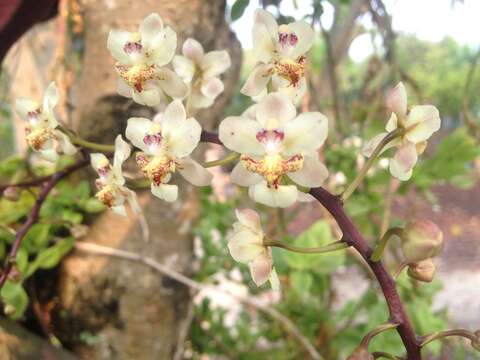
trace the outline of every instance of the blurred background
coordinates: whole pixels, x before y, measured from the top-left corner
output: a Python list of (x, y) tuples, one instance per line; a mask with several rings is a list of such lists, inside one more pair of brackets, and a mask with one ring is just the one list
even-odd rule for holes
[[(85, 138), (110, 144), (132, 115), (150, 117), (162, 108), (151, 111), (115, 94), (114, 64), (105, 46), (111, 28), (134, 29), (148, 13), (157, 12), (178, 34), (178, 49), (187, 37), (197, 38), (207, 50), (228, 49), (233, 67), (224, 75), (225, 90), (214, 106), (195, 115), (206, 129), (214, 129), (225, 116), (241, 114), (253, 101), (238, 92), (254, 65), (251, 36), (255, 8), (267, 8), (281, 24), (303, 19), (316, 29), (316, 38), (307, 60), (308, 93), (298, 110), (323, 112), (330, 120), (329, 137), (321, 153), (331, 173), (324, 187), (338, 194), (354, 177), (366, 159), (359, 153), (366, 140), (383, 130), (389, 115), (384, 105), (386, 91), (402, 80), (408, 90), (409, 104), (433, 104), (439, 108), (443, 128), (433, 136), (410, 181), (402, 184), (389, 176), (387, 158), (381, 159), (345, 207), (371, 245), (390, 227), (402, 225), (415, 218), (430, 218), (443, 229), (445, 240), (444, 254), (435, 259), (438, 274), (431, 284), (415, 282), (402, 273), (396, 282), (419, 335), (449, 328), (478, 329), (480, 322), (480, 68), (479, 0), (171, 0), (161, 1), (101, 0), (0, 1), (0, 155), (0, 183), (47, 174), (56, 168), (37, 160), (25, 147), (23, 124), (12, 108), (16, 96), (39, 98), (50, 81), (57, 81), (62, 96), (56, 115)], [(245, 192), (229, 183), (228, 169), (216, 169), (212, 188), (199, 190), (183, 184), (182, 199), (169, 206), (145, 193), (138, 193), (151, 231), (151, 240), (145, 243), (135, 217), (124, 219), (106, 211), (93, 197), (92, 172), (76, 175), (61, 183), (42, 209), (40, 222), (26, 236), (17, 263), (18, 281), (2, 291), (4, 316), (0, 318), (0, 354), (2, 359), (74, 358), (97, 359), (345, 359), (370, 329), (387, 320), (387, 308), (375, 280), (354, 250), (306, 256), (274, 249), (274, 259), (283, 289), (279, 292), (253, 285), (247, 267), (233, 261), (226, 246), (226, 236), (234, 218), (234, 208), (252, 207), (261, 213), (268, 235), (301, 246), (320, 246), (336, 240), (342, 235), (325, 209), (315, 203), (301, 204), (285, 210), (268, 208), (251, 202)], [(35, 199), (36, 189), (23, 191), (18, 202), (0, 199), (0, 259), (5, 259), (16, 228), (24, 222)], [(80, 240), (150, 256), (175, 273), (181, 273), (194, 280), (195, 287), (174, 280), (169, 272), (156, 272), (137, 262), (89, 255), (74, 249)], [(480, 359), (463, 340), (455, 339), (431, 343), (422, 351), (426, 359)], [(395, 331), (376, 336), (369, 348), (401, 355), (404, 349)], [(201, 145), (197, 158), (211, 160), (223, 156), (223, 149), (214, 145)], [(393, 273), (401, 262), (397, 241), (392, 241), (385, 261)], [(133, 163), (127, 170), (134, 174)]]

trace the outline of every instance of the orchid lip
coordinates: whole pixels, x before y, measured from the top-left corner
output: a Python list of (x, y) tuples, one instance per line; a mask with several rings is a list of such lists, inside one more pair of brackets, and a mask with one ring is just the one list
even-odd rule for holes
[(124, 52), (130, 55), (131, 54), (136, 54), (140, 53), (143, 47), (141, 43), (139, 42), (126, 42), (123, 48)]

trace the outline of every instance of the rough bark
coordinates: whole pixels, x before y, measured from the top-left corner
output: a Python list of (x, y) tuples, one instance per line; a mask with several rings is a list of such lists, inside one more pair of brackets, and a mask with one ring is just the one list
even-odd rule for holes
[[(161, 277), (145, 267), (116, 259), (73, 254), (63, 263), (59, 296), (64, 315), (58, 318), (58, 334), (77, 334), (72, 337), (63, 339), (83, 358), (96, 359), (170, 359), (175, 349), (177, 336), (187, 312), (189, 300), (188, 289)], [(230, 51), (233, 65), (225, 77), (226, 90), (215, 106), (197, 117), (206, 128), (210, 127), (221, 118), (224, 106), (230, 97), (238, 77), (241, 54), (239, 43), (230, 31), (224, 19), (225, 0), (206, 0), (134, 1), (120, 0), (86, 1), (82, 3), (85, 25), (85, 50), (80, 83), (75, 92), (74, 104), (78, 107), (73, 124), (84, 137), (103, 142), (112, 142), (116, 134), (124, 132), (126, 121), (130, 116), (152, 116), (152, 111), (116, 95), (113, 62), (106, 48), (107, 35), (111, 28), (121, 28), (133, 30), (144, 17), (152, 12), (157, 12), (178, 34), (179, 48), (186, 37), (193, 37), (202, 42), (207, 50), (224, 48)], [(108, 246), (121, 248), (153, 257), (168, 264), (178, 271), (189, 273), (191, 260), (191, 225), (198, 214), (197, 190), (183, 184), (180, 188), (180, 200), (172, 205), (153, 198), (148, 192), (141, 194), (141, 201), (151, 233), (150, 242), (143, 241), (137, 221), (131, 218), (125, 219), (110, 213), (104, 213), (93, 225), (90, 232), (85, 240)], [(82, 332), (94, 334), (99, 342), (94, 346), (87, 346), (79, 341), (78, 335)]]

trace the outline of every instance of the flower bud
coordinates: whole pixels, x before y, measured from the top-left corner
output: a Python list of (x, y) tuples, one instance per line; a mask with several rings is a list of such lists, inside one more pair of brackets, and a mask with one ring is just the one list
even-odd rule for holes
[(388, 109), (396, 114), (400, 118), (406, 115), (407, 111), (407, 96), (405, 88), (401, 81), (396, 87), (389, 91), (387, 96), (386, 103)]
[(405, 259), (409, 263), (414, 263), (439, 255), (443, 248), (443, 234), (436, 224), (429, 220), (422, 219), (420, 220), (416, 220), (407, 224), (404, 230), (402, 238), (402, 249)]
[(15, 202), (19, 200), (20, 196), (20, 190), (16, 187), (8, 186), (3, 192), (3, 194), (4, 198), (10, 201)]
[(410, 277), (419, 281), (426, 282), (431, 282), (436, 272), (436, 268), (434, 263), (430, 258), (418, 262), (410, 264), (407, 273)]
[(367, 351), (369, 350), (362, 346), (358, 346), (354, 351), (354, 352), (347, 357), (347, 360), (374, 360), (374, 358), (372, 354)]

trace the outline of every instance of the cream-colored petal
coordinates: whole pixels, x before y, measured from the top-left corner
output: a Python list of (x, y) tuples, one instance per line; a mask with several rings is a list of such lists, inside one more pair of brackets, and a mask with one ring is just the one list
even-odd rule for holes
[(210, 185), (213, 175), (206, 169), (200, 164), (191, 158), (187, 157), (179, 161), (178, 171), (187, 181), (196, 186), (206, 186)]
[(398, 118), (394, 112), (392, 112), (390, 117), (387, 123), (385, 128), (387, 132), (391, 132), (397, 129), (398, 127)]
[(256, 9), (254, 15), (254, 27), (257, 25), (261, 24), (265, 26), (272, 39), (276, 39), (278, 36), (278, 26), (276, 21), (273, 15), (267, 11), (262, 9)]
[(163, 114), (162, 120), (162, 124), (165, 131), (169, 131), (175, 127), (181, 122), (186, 121), (186, 111), (183, 104), (180, 100), (175, 100), (168, 105), (165, 110)]
[[(59, 98), (59, 93), (57, 88), (55, 82), (51, 82), (47, 88), (45, 92), (44, 98), (43, 101), (43, 111), (45, 115), (49, 115), (53, 112), (53, 108), (57, 105)], [(52, 127), (54, 127), (53, 124)]]
[(268, 206), (275, 207), (285, 208), (290, 206), (294, 204), (297, 199), (297, 193), (298, 195), (297, 187), (293, 185), (280, 185), (277, 189), (273, 188), (269, 188), (266, 184), (266, 182), (263, 182), (250, 187), (251, 191), (249, 192), (253, 200), (260, 203)]
[[(388, 93), (386, 101), (387, 108), (398, 116), (403, 118), (407, 112), (407, 95), (406, 90), (402, 82), (400, 82)], [(391, 130), (386, 129), (390, 132)]]
[(22, 98), (17, 98), (15, 104), (15, 108), (18, 113), (23, 119), (27, 119), (28, 117), (28, 113), (39, 110), (40, 108), (40, 104), (32, 99), (26, 98), (20, 97)]
[(214, 99), (224, 91), (224, 84), (219, 78), (213, 77), (203, 81), (201, 87), (201, 93), (206, 97), (212, 99)]
[(55, 135), (57, 139), (61, 152), (66, 155), (72, 155), (76, 153), (77, 151), (76, 147), (72, 144), (69, 137), (61, 131), (55, 130)]
[(206, 78), (215, 77), (225, 72), (231, 65), (231, 61), (230, 56), (228, 52), (224, 50), (218, 51), (212, 51), (205, 54), (201, 61), (199, 65), (203, 72), (203, 76)]
[(277, 91), (288, 96), (294, 104), (299, 104), (303, 98), (305, 94), (307, 89), (307, 85), (305, 77), (303, 77), (299, 80), (297, 84), (293, 85), (287, 80), (277, 75), (272, 75), (272, 87), (274, 91)]
[(297, 43), (293, 47), (289, 54), (291, 59), (294, 60), (303, 55), (312, 47), (314, 41), (315, 33), (310, 25), (303, 21), (298, 21), (293, 23), (288, 24), (288, 28), (297, 36)]
[(408, 143), (399, 148), (390, 162), (390, 171), (392, 175), (400, 180), (405, 181), (409, 179), (412, 174), (412, 170), (417, 161), (417, 152), (414, 144)]
[(232, 182), (237, 185), (246, 187), (257, 184), (263, 180), (261, 176), (255, 173), (248, 171), (245, 167), (242, 162), (239, 162), (233, 169), (230, 175)]
[(322, 146), (328, 134), (328, 118), (319, 112), (310, 112), (301, 114), (291, 121), (287, 122), (284, 126), (284, 132), (285, 136), (283, 142), (283, 152), (287, 155), (294, 155), (300, 153), (310, 153)]
[(165, 201), (170, 202), (177, 200), (178, 196), (178, 186), (176, 185), (166, 184), (162, 184), (157, 186), (153, 184), (151, 184), (151, 191), (153, 195)]
[(305, 156), (303, 166), (299, 171), (293, 172), (288, 173), (288, 176), (296, 183), (302, 186), (309, 187), (316, 187), (321, 186), (328, 176), (328, 171), (324, 164), (318, 159), (318, 154), (314, 154), (313, 156)]
[(117, 91), (120, 95), (128, 98), (132, 98), (132, 94), (133, 90), (123, 79), (119, 78), (117, 80)]
[(166, 68), (163, 68), (158, 71), (159, 81), (161, 87), (166, 94), (174, 98), (182, 98), (186, 96), (188, 92), (188, 88), (182, 80), (176, 73), (171, 70)]
[(251, 209), (243, 209), (241, 210), (237, 209), (235, 210), (236, 216), (237, 218), (242, 225), (247, 227), (251, 229), (260, 235), (263, 235), (263, 233), (261, 225), (260, 217), (257, 212)]
[(252, 43), (253, 47), (252, 51), (255, 58), (258, 62), (267, 63), (271, 62), (275, 56), (275, 41), (269, 32), (267, 27), (263, 24), (255, 22), (252, 29)]
[[(296, 113), (295, 107), (289, 98), (285, 94), (277, 93), (270, 93), (257, 105), (256, 112), (256, 116), (259, 123), (265, 128), (271, 130), (280, 128), (295, 117)], [(273, 129), (269, 129), (273, 126)]]
[(239, 262), (243, 263), (247, 263), (253, 261), (260, 254), (266, 250), (262, 245), (262, 238), (255, 232), (246, 227), (242, 227), (239, 231), (232, 232), (228, 237), (228, 243), (227, 245), (230, 253), (233, 259)]
[(129, 189), (124, 187), (123, 190), (124, 191), (127, 193), (126, 199), (132, 210), (134, 214), (138, 215), (142, 213), (142, 210), (138, 202), (138, 200), (137, 196), (135, 192)]
[(52, 147), (47, 147), (49, 148), (44, 148), (38, 151), (39, 154), (42, 159), (52, 162), (56, 162), (58, 160), (59, 156), (59, 155), (56, 150)]
[(198, 64), (199, 64), (202, 59), (204, 55), (204, 50), (202, 45), (196, 40), (192, 38), (187, 38), (189, 39), (186, 39), (182, 47), (182, 54), (187, 58), (193, 61)]
[(209, 97), (204, 96), (201, 92), (192, 92), (190, 96), (190, 104), (191, 108), (197, 109), (210, 107), (214, 102), (214, 99)]
[(407, 129), (405, 136), (408, 140), (414, 143), (418, 143), (426, 140), (431, 137), (432, 134), (440, 129), (441, 121), (438, 109), (431, 105), (413, 106), (407, 117), (405, 125)]
[(131, 153), (131, 147), (127, 142), (123, 140), (121, 135), (118, 135), (115, 140), (115, 148), (113, 164), (113, 168), (115, 172), (117, 175), (121, 175), (122, 172), (121, 167), (125, 160), (127, 160)]
[(257, 257), (249, 264), (251, 275), (253, 280), (258, 287), (262, 285), (269, 280), (271, 274), (273, 262), (272, 258), (266, 254), (262, 254)]
[(132, 34), (130, 32), (121, 30), (111, 30), (109, 33), (107, 43), (107, 47), (111, 54), (113, 58), (114, 58), (121, 63), (127, 65), (133, 63), (129, 55), (124, 51), (124, 47), (131, 37)]
[(90, 159), (91, 165), (96, 172), (97, 172), (97, 174), (99, 169), (104, 168), (110, 164), (108, 159), (104, 154), (100, 153), (94, 153), (90, 154)]
[(152, 13), (144, 18), (139, 27), (139, 30), (141, 37), (142, 44), (147, 47), (149, 47), (156, 36), (163, 31), (163, 22), (160, 16), (156, 13)]
[(128, 140), (136, 147), (144, 151), (148, 152), (148, 148), (144, 142), (144, 138), (147, 133), (153, 124), (151, 120), (144, 118), (128, 118), (127, 125), (125, 135)]
[(241, 90), (241, 93), (247, 96), (255, 97), (262, 93), (262, 91), (266, 89), (269, 79), (270, 81), (272, 70), (272, 66), (267, 64), (257, 64), (250, 74), (247, 79)]
[(176, 122), (172, 127), (169, 123), (167, 126), (167, 120), (165, 116), (163, 121), (164, 127), (162, 134), (165, 138), (165, 144), (168, 152), (178, 158), (182, 158), (190, 155), (199, 143), (202, 129), (198, 121), (193, 118), (189, 118), (185, 120)]
[(124, 205), (122, 203), (121, 205), (117, 205), (113, 206), (110, 208), (115, 214), (125, 217), (127, 216), (126, 210)]
[(265, 153), (263, 147), (256, 138), (257, 133), (263, 129), (258, 122), (244, 117), (234, 116), (232, 117), (228, 117), (221, 122), (219, 128), (219, 138), (228, 149), (244, 154), (255, 155), (262, 155)]
[(139, 92), (135, 90), (131, 92), (133, 100), (137, 103), (142, 105), (151, 106), (155, 106), (159, 104), (160, 102), (160, 93), (158, 88), (152, 86), (144, 89), (140, 92)]
[(272, 290), (277, 291), (281, 290), (280, 289), (280, 283), (277, 272), (276, 271), (274, 267), (272, 267), (272, 268), (269, 280)]
[(192, 80), (195, 73), (195, 65), (191, 60), (184, 56), (179, 55), (175, 55), (173, 59), (172, 63), (174, 70), (182, 79), (185, 83), (190, 83)]
[(146, 61), (150, 64), (154, 64), (159, 67), (167, 65), (172, 59), (175, 54), (176, 49), (177, 45), (177, 35), (169, 26), (165, 27), (163, 32), (158, 33), (152, 40), (147, 50)]

